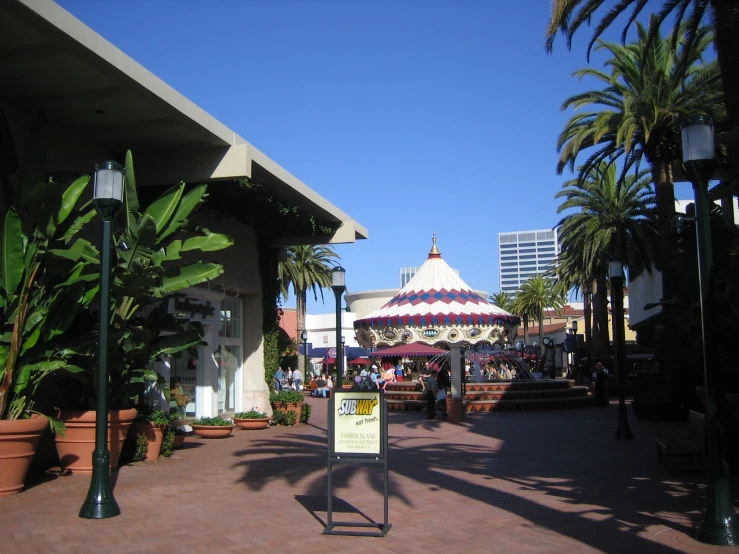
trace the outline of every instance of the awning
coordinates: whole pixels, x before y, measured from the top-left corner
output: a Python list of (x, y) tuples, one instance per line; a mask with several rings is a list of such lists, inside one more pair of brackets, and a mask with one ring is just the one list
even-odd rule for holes
[(444, 355), (449, 353), (449, 351), (419, 343), (410, 343), (374, 352), (374, 356), (381, 357), (402, 357), (425, 356), (431, 356)]
[(324, 364), (330, 365), (331, 364), (335, 364), (337, 363), (335, 358), (324, 358), (321, 363)]
[(370, 360), (368, 358), (358, 357), (348, 362), (349, 365), (368, 365), (370, 364)]

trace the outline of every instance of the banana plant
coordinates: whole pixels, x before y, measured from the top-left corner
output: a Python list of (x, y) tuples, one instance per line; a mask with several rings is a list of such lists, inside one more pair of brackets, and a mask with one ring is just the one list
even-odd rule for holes
[[(89, 263), (97, 260), (97, 252), (88, 241), (76, 237), (95, 213), (90, 203), (80, 203), (89, 182), (89, 177), (81, 177), (64, 189), (52, 180), (38, 182), (27, 192), (28, 186), (22, 189), (23, 194), (17, 195), (18, 205), (6, 206), (0, 220), (0, 419), (16, 419), (27, 416), (33, 409), (34, 395), (41, 382), (50, 375), (58, 372), (79, 373), (84, 370), (70, 361), (78, 354), (67, 345), (70, 327), (77, 315), (88, 308), (95, 295), (97, 276)], [(55, 421), (51, 418), (52, 428), (58, 429)]]
[[(128, 151), (125, 162), (125, 185), (123, 210), (114, 235), (117, 247), (112, 269), (113, 285), (113, 311), (110, 334), (110, 407), (126, 407), (135, 396), (140, 396), (148, 384), (161, 383), (161, 377), (149, 367), (163, 355), (177, 355), (184, 350), (202, 342), (203, 333), (197, 322), (177, 320), (167, 310), (169, 301), (177, 291), (214, 279), (223, 273), (222, 264), (200, 261), (183, 264), (181, 253), (186, 252), (212, 252), (229, 247), (234, 243), (228, 236), (200, 228), (187, 230), (189, 216), (205, 201), (207, 185), (198, 185), (187, 191), (184, 182), (172, 187), (142, 210), (138, 197), (132, 155)], [(76, 387), (74, 403), (81, 408), (91, 407), (94, 399), (94, 365), (86, 373), (73, 376), (84, 384), (82, 388)], [(82, 333), (72, 348), (91, 354), (97, 342), (97, 330)]]

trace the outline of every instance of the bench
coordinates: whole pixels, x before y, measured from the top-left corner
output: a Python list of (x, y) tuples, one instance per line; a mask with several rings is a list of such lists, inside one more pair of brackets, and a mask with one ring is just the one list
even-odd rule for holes
[[(306, 385), (303, 389), (304, 395), (306, 394), (312, 396), (315, 389), (318, 388), (315, 381), (312, 381), (310, 384)], [(333, 388), (332, 390), (331, 388), (327, 393), (327, 398), (330, 398), (332, 393)]]
[(656, 440), (658, 463), (661, 463), (663, 458), (670, 457), (682, 457), (687, 459), (688, 463), (700, 463), (704, 462), (705, 444), (705, 415), (690, 410), (687, 421), (684, 425), (669, 427), (658, 427)]

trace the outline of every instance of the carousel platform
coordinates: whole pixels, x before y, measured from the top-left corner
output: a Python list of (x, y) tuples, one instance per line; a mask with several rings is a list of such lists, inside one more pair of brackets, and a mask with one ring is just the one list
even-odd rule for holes
[[(595, 400), (588, 392), (587, 387), (575, 386), (574, 381), (566, 379), (539, 380), (522, 380), (475, 383), (466, 383), (465, 410), (470, 413), (487, 411), (510, 410), (563, 409), (595, 406)], [(389, 411), (416, 411), (425, 408), (425, 398), (418, 382), (389, 383), (386, 387), (385, 392)]]

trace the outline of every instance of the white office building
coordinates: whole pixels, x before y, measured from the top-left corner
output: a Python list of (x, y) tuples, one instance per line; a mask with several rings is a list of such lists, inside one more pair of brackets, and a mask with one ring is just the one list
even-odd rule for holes
[(546, 229), (542, 230), (536, 230), (502, 233), (498, 233), (499, 259), (500, 290), (509, 293), (514, 293), (531, 276), (544, 273), (552, 267), (559, 252), (558, 238), (556, 230)]

